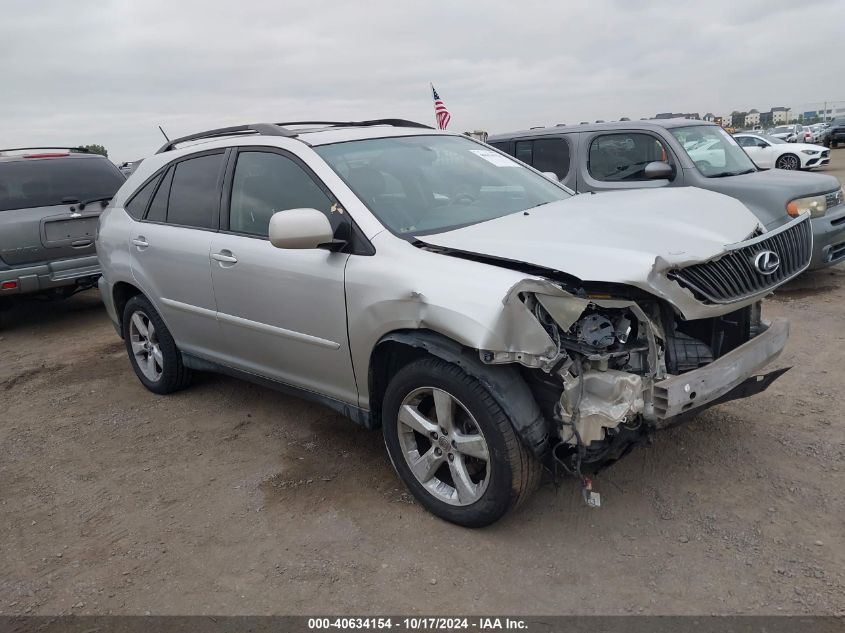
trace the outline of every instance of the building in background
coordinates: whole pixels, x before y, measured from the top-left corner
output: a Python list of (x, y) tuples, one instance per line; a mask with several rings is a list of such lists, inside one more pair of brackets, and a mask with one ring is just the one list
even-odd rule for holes
[(744, 123), (745, 127), (752, 127), (760, 124), (760, 114), (758, 110), (753, 109), (748, 112), (744, 118)]
[(773, 107), (771, 110), (772, 125), (782, 125), (788, 123), (791, 119), (791, 110), (786, 107), (782, 107)]

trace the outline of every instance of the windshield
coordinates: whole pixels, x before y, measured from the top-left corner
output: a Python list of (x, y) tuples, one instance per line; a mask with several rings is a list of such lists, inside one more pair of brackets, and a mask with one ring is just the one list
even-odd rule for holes
[(465, 137), (432, 135), (373, 139), (327, 145), (314, 148), (388, 229), (397, 234), (417, 235), (441, 232), (523, 211), (530, 208), (571, 197), (568, 192), (545, 177), (534, 172), (518, 161)]
[(722, 177), (749, 173), (756, 170), (752, 161), (744, 151), (728, 133), (719, 126), (690, 126), (671, 129), (671, 133), (679, 142), (702, 175), (709, 177)]
[(778, 126), (780, 127), (776, 127), (769, 132), (773, 134), (791, 133), (793, 131), (793, 127), (784, 126)]
[(47, 159), (25, 159), (7, 162), (0, 162), (0, 211), (18, 209), (61, 205), (64, 198), (73, 198), (79, 201), (84, 201), (112, 196), (126, 180), (118, 169), (106, 159), (72, 158), (51, 158)]

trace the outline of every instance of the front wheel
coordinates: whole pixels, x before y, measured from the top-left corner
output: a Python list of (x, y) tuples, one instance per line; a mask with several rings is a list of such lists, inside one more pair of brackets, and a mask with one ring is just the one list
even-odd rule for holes
[(411, 492), (424, 507), (440, 518), (466, 527), (480, 527), (493, 523), (522, 502), (538, 486), (542, 466), (521, 444), (508, 417), (482, 384), (457, 366), (435, 358), (426, 358), (407, 365), (396, 374), (388, 386), (383, 403), (383, 431), (386, 447), (394, 468)]
[(798, 170), (801, 166), (800, 159), (795, 154), (784, 154), (778, 158), (774, 166), (779, 169), (790, 170)]

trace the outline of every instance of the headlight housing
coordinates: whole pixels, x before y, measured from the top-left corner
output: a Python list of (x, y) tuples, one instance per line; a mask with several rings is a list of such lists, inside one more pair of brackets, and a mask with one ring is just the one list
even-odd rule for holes
[(808, 155), (812, 155), (811, 156), (819, 154), (819, 151), (815, 150), (801, 150), (801, 153)]
[(811, 218), (815, 218), (824, 216), (827, 210), (826, 195), (817, 195), (793, 200), (786, 205), (786, 210), (789, 216), (796, 217), (805, 213), (810, 213)]

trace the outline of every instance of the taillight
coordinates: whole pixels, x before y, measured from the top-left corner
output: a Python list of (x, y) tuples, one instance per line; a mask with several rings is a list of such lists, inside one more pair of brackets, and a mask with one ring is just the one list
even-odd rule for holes
[(17, 287), (17, 282), (13, 281), (5, 281), (7, 282), (2, 282), (2, 284), (0, 284), (0, 289), (5, 290), (9, 290), (18, 288)]

